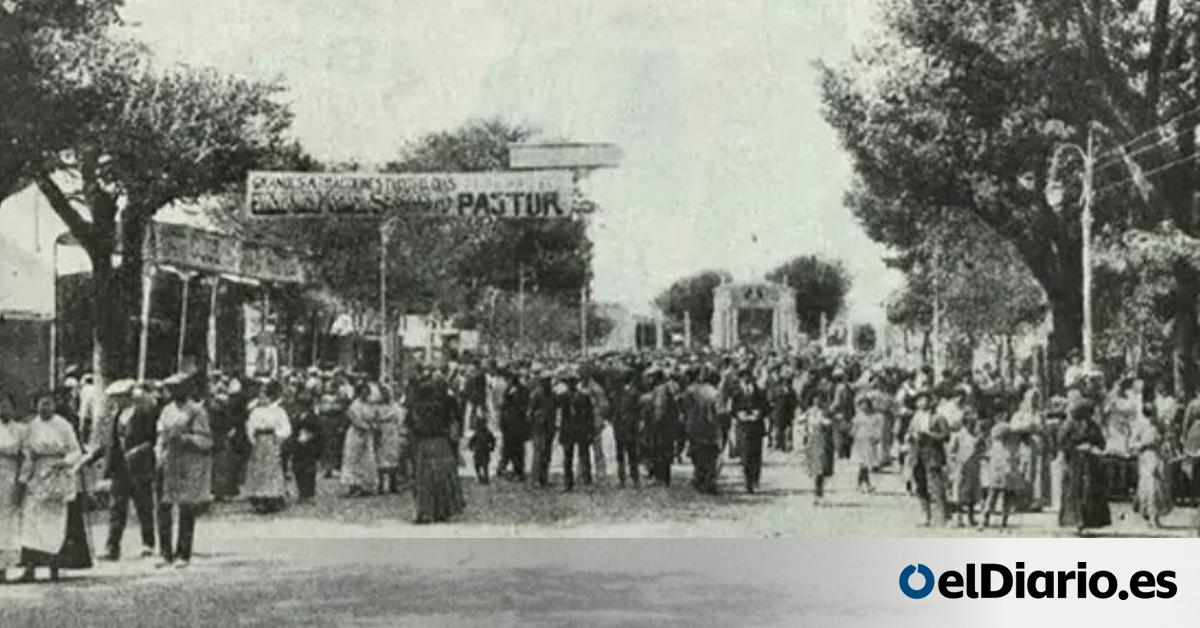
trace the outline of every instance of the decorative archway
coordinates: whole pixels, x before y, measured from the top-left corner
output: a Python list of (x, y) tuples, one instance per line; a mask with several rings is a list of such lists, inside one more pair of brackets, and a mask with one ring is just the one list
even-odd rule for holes
[(781, 350), (796, 350), (799, 341), (794, 290), (782, 284), (764, 281), (760, 282), (738, 282), (722, 284), (714, 290), (714, 304), (710, 343), (714, 348), (725, 349), (748, 346)]

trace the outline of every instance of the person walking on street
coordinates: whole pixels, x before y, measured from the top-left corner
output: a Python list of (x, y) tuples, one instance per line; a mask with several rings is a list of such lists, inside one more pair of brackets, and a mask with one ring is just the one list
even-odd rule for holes
[(722, 436), (718, 413), (718, 392), (716, 386), (719, 380), (715, 372), (706, 369), (699, 374), (696, 384), (689, 388), (689, 397), (687, 422), (688, 450), (694, 466), (693, 484), (698, 492), (713, 495), (717, 494), (717, 460), (720, 450)]
[[(175, 564), (176, 568), (186, 568), (191, 562), (197, 514), (201, 507), (211, 501), (211, 454), (212, 440), (207, 414), (203, 407), (194, 401), (190, 376), (178, 373), (164, 382), (170, 399), (159, 416), (156, 446), (156, 460), (158, 464), (158, 525), (161, 567)], [(174, 514), (178, 510), (178, 529), (176, 534)]]
[(104, 477), (111, 482), (110, 497), (109, 533), (103, 558), (112, 561), (119, 560), (129, 507), (132, 501), (138, 520), (143, 547), (141, 557), (153, 556), (155, 545), (153, 482), (154, 476), (157, 409), (151, 397), (139, 389), (135, 397), (135, 383), (131, 380), (121, 380), (109, 385), (105, 392), (113, 407), (111, 424), (107, 426), (108, 439), (105, 447), (106, 461)]
[(744, 368), (740, 375), (740, 382), (731, 399), (731, 411), (737, 424), (739, 441), (741, 445), (741, 457), (746, 491), (754, 494), (759, 484), (761, 473), (763, 442), (765, 435), (764, 418), (767, 408), (765, 396), (754, 380), (753, 371), (749, 368)]

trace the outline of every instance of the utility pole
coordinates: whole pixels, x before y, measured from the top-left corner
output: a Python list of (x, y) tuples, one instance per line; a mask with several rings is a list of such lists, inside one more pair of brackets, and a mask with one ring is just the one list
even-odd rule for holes
[(518, 353), (523, 352), (525, 344), (525, 269), (524, 262), (518, 262)]
[(380, 381), (386, 384), (391, 382), (391, 361), (388, 322), (387, 279), (387, 252), (390, 239), (390, 220), (385, 220), (380, 225), (379, 291), (379, 332), (380, 354)]
[[(1096, 161), (1096, 128), (1104, 128), (1093, 120), (1088, 126), (1086, 149), (1071, 143), (1059, 144), (1050, 163), (1052, 173), (1058, 168), (1063, 152), (1067, 150), (1075, 150), (1083, 160), (1081, 207), (1081, 245), (1083, 318), (1082, 345), (1085, 370), (1090, 373), (1094, 371), (1094, 335), (1092, 309), (1092, 288), (1093, 276), (1091, 258), (1095, 167)], [(1052, 176), (1045, 189), (1046, 201), (1057, 211), (1061, 210), (1063, 199), (1063, 185)]]
[(1083, 343), (1084, 365), (1089, 374), (1094, 371), (1092, 298), (1091, 234), (1093, 218), (1092, 211), (1094, 192), (1095, 146), (1095, 125), (1089, 124), (1083, 188), (1083, 197), (1081, 221), (1082, 229), (1083, 316)]
[(690, 314), (690, 311), (684, 310), (684, 331), (685, 345), (686, 349), (690, 351), (692, 347), (692, 326)]

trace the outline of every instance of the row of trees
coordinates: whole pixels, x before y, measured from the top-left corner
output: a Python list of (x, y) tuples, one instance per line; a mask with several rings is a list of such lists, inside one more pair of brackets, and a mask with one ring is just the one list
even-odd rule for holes
[[(1198, 224), (1193, 199), (1197, 190), (1196, 125), (1200, 118), (1200, 4), (1176, 0), (1066, 1), (1012, 0), (881, 0), (882, 31), (849, 62), (822, 67), (825, 114), (853, 158), (857, 182), (847, 202), (874, 239), (895, 247), (917, 295), (931, 268), (954, 269), (955, 257), (933, 258), (946, 229), (970, 245), (965, 259), (992, 269), (951, 273), (1017, 287), (1021, 298), (988, 331), (1029, 319), (1034, 294), (1024, 286), (1035, 283), (1053, 322), (1049, 356), (1059, 359), (1081, 344), (1082, 284), (1079, 197), (1084, 166), (1073, 152), (1054, 164), (1056, 149), (1063, 141), (1084, 145), (1092, 128), (1098, 143), (1094, 209), (1100, 272), (1097, 317), (1106, 338), (1116, 341), (1129, 335), (1107, 333), (1117, 328), (1150, 330), (1163, 342), (1162, 367), (1177, 364), (1176, 380), (1190, 393), (1196, 380), (1196, 299), (1200, 285), (1195, 253)], [(1044, 192), (1048, 186), (1064, 189), (1068, 203), (1058, 207)], [(994, 312), (987, 299), (968, 298), (965, 307)], [(1152, 278), (1153, 289), (1131, 299), (1138, 281)], [(966, 286), (961, 295), (987, 297), (992, 291)], [(977, 245), (986, 239), (999, 245), (985, 254)], [(1118, 354), (1124, 347), (1118, 342), (1107, 349)], [(970, 314), (964, 327), (977, 327)]]
[[(581, 223), (450, 222), (419, 219), (398, 221), (386, 252), (381, 246), (377, 224), (285, 222), (268, 227), (238, 223), (238, 201), (248, 169), (357, 168), (354, 164), (323, 164), (287, 135), (293, 116), (281, 99), (282, 87), (191, 67), (159, 67), (140, 44), (117, 36), (122, 0), (17, 0), (0, 3), (0, 194), (0, 200), (35, 184), (91, 260), (94, 370), (101, 375), (132, 372), (135, 325), (143, 268), (142, 243), (154, 215), (169, 205), (215, 198), (226, 199), (213, 216), (241, 235), (279, 239), (309, 253), (320, 281), (344, 299), (361, 304), (376, 302), (380, 254), (387, 257), (391, 295), (400, 295), (403, 310), (462, 314), (466, 324), (481, 314), (489, 290), (514, 290), (520, 281), (533, 293), (566, 307), (590, 278), (590, 246)], [(495, 170), (506, 166), (506, 143), (532, 137), (534, 130), (490, 121), (470, 124), (457, 131), (430, 135), (408, 146), (385, 169), (389, 172)]]
[[(844, 311), (846, 300), (851, 284), (850, 276), (840, 261), (830, 261), (814, 255), (801, 255), (793, 258), (775, 268), (765, 275), (765, 279), (791, 287), (796, 291), (796, 311), (802, 331), (812, 337), (818, 337), (822, 318), (831, 322)], [(709, 339), (713, 312), (713, 292), (718, 285), (734, 280), (729, 270), (704, 270), (678, 280), (657, 296), (654, 303), (674, 324), (680, 324), (686, 315), (690, 317), (694, 338)]]

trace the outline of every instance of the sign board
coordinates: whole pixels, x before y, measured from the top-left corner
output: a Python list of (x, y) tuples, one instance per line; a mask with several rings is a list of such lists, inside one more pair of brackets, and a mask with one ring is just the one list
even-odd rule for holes
[(338, 216), (377, 217), (393, 213), (410, 213), (449, 217), (539, 218), (562, 218), (573, 216), (574, 183), (570, 171), (552, 171), (449, 173), (356, 173), (251, 171), (248, 176), (246, 211), (251, 218)]
[(304, 264), (296, 254), (283, 248), (258, 242), (246, 241), (223, 234), (178, 224), (154, 223), (147, 244), (146, 259), (159, 264), (165, 264), (198, 271), (234, 275), (272, 282), (289, 283), (305, 283)]
[(620, 147), (610, 143), (515, 143), (509, 145), (509, 167), (516, 170), (561, 169), (580, 169), (614, 167), (618, 166), (623, 157)]

